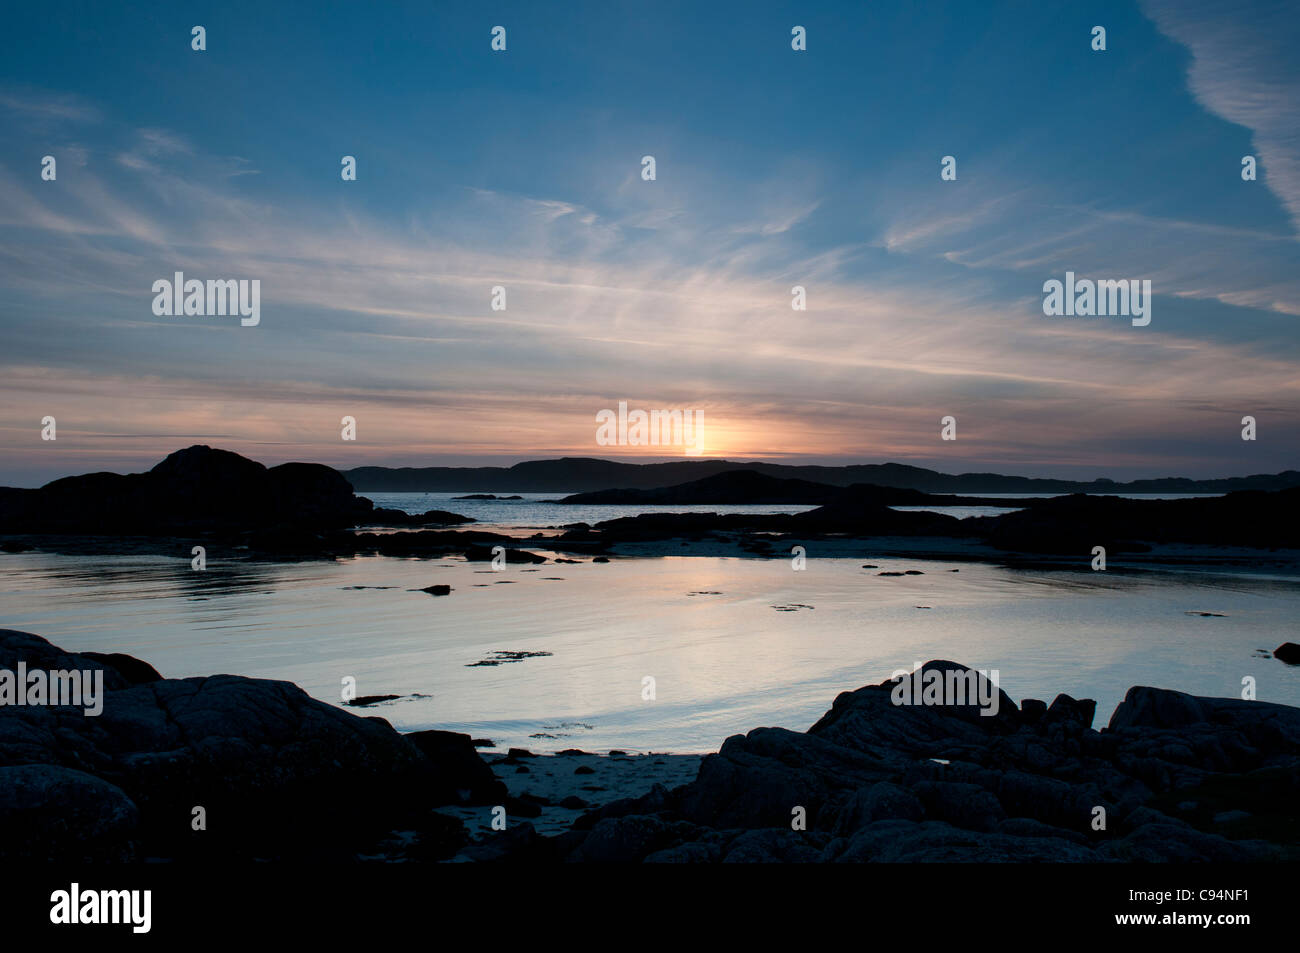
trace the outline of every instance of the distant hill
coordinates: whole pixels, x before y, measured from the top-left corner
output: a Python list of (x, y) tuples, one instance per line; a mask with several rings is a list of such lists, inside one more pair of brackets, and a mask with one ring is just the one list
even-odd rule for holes
[[(620, 488), (581, 493), (566, 497), (560, 501), (568, 504), (681, 505), (712, 504), (807, 504), (822, 505), (837, 501), (849, 491), (845, 488), (797, 479), (781, 479), (746, 469), (728, 471), (674, 486), (657, 488)], [(922, 494), (916, 494), (922, 499), (927, 498)]]
[[(951, 506), (996, 506), (1006, 502), (997, 497), (945, 494), (929, 494), (919, 490), (863, 484), (839, 486), (796, 479), (782, 479), (747, 469), (729, 471), (671, 487), (646, 489), (620, 488), (580, 493), (564, 497), (556, 502), (567, 504), (606, 504), (625, 505), (794, 504), (819, 505), (840, 504), (886, 506), (946, 505)], [(1043, 499), (1030, 497), (1024, 503)]]
[(565, 458), (524, 462), (510, 467), (455, 468), (451, 467), (402, 468), (364, 467), (342, 472), (357, 492), (534, 492), (575, 493), (613, 489), (642, 490), (666, 488), (697, 481), (730, 471), (747, 470), (775, 478), (844, 487), (856, 484), (954, 494), (1024, 493), (1037, 494), (1082, 493), (1223, 493), (1245, 490), (1275, 491), (1300, 486), (1300, 471), (1206, 480), (1172, 477), (1121, 482), (1108, 480), (1080, 481), (1020, 477), (990, 473), (951, 474), (895, 463), (842, 466), (798, 466), (718, 460), (686, 460), (663, 463), (627, 463), (588, 458)]

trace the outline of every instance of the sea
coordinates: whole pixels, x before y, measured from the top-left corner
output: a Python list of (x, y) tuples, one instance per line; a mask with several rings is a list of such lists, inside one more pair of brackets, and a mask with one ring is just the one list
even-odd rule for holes
[[(990, 673), (1011, 697), (1051, 700), (1059, 693), (1098, 701), (1096, 726), (1103, 726), (1130, 686), (1149, 685), (1205, 695), (1239, 697), (1249, 684), (1258, 699), (1300, 706), (1300, 670), (1264, 656), (1283, 641), (1300, 641), (1300, 573), (1274, 567), (1043, 569), (872, 554), (869, 542), (856, 558), (812, 558), (797, 572), (790, 558), (660, 556), (593, 562), (589, 556), (564, 556), (530, 541), (528, 549), (578, 561), (492, 567), (452, 558), (357, 557), (333, 561), (267, 562), (209, 549), (205, 571), (191, 569), (189, 554), (92, 556), (31, 552), (0, 554), (0, 625), (36, 633), (67, 649), (128, 653), (150, 662), (167, 678), (229, 673), (292, 681), (323, 702), (342, 704), (345, 684), (364, 696), (398, 696), (355, 711), (384, 718), (401, 730), (443, 728), (538, 752), (564, 750), (694, 753), (715, 751), (726, 738), (763, 725), (806, 730), (841, 692), (880, 682), (929, 659), (949, 659)], [(560, 494), (521, 494), (523, 500), (456, 500), (457, 494), (366, 494), (378, 504), (414, 512), (444, 508), (478, 519), (482, 527), (525, 537), (569, 524), (643, 513), (651, 507), (557, 505)], [(672, 511), (798, 513), (800, 506), (672, 506)], [(1016, 509), (1010, 495), (1004, 508), (936, 508), (960, 516)], [(449, 596), (420, 591), (437, 583), (452, 587)]]

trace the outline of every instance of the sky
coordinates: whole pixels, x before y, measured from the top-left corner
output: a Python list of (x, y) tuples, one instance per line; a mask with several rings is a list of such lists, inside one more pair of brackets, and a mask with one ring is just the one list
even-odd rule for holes
[[(796, 463), (903, 462), (953, 472), (977, 470), (1071, 478), (1242, 475), (1300, 467), (1300, 58), (1300, 10), (1287, 3), (1126, 2), (730, 3), (49, 3), (8, 9), (0, 46), (0, 484), (31, 486), (74, 472), (144, 470), (173, 450), (201, 442), (264, 461), (310, 460), (335, 465), (490, 465), (565, 455), (648, 461), (692, 455)], [(250, 328), (231, 316), (155, 315), (153, 284), (180, 270), (187, 278), (259, 280), (261, 322)], [(1151, 281), (1151, 319), (1044, 315), (1044, 281), (1078, 277)], [(619, 403), (700, 413), (702, 439), (693, 448), (598, 445), (596, 414)], [(1257, 440), (1240, 439), (1244, 415), (1256, 418)], [(341, 178), (342, 156), (356, 158), (356, 181)], [(1257, 158), (1257, 180), (1242, 180), (1245, 155)], [(793, 286), (806, 288), (806, 310), (791, 309)], [(791, 49), (793, 27), (806, 28), (806, 50)], [(943, 417), (956, 418), (956, 440), (941, 439)], [(356, 440), (342, 440), (342, 417), (356, 419)], [(496, 25), (506, 28), (506, 50), (490, 48)], [(193, 26), (206, 30), (206, 50), (192, 50)], [(941, 178), (942, 157), (955, 158), (956, 179)], [(56, 418), (56, 440), (42, 440), (44, 417)], [(655, 157), (655, 179), (642, 178), (642, 156)], [(1106, 50), (1092, 49), (1096, 25), (1106, 27)], [(56, 178), (41, 178), (44, 156), (56, 158)], [(505, 310), (492, 309), (495, 286), (506, 288)]]

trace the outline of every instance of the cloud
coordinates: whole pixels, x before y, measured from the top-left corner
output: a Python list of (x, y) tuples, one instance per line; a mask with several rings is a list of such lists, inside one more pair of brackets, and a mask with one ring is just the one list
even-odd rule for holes
[(86, 103), (78, 97), (67, 94), (57, 94), (26, 90), (7, 89), (0, 91), (0, 108), (42, 119), (87, 123), (100, 121), (101, 115), (98, 109)]
[[(115, 455), (131, 440), (159, 455), (175, 448), (148, 434), (227, 433), (235, 446), (276, 446), (297, 457), (337, 460), (337, 416), (349, 412), (364, 420), (372, 461), (432, 454), (592, 454), (594, 412), (623, 398), (649, 406), (700, 408), (711, 423), (711, 452), (748, 456), (819, 455), (924, 459), (935, 456), (939, 416), (958, 412), (966, 440), (946, 451), (954, 464), (978, 460), (1076, 463), (1145, 429), (1194, 452), (1208, 427), (1224, 428), (1246, 408), (1277, 407), (1279, 437), (1293, 431), (1300, 399), (1293, 339), (1215, 335), (1206, 322), (1238, 320), (1264, 325), (1255, 309), (1296, 300), (1294, 280), (1280, 267), (1295, 246), (1274, 235), (1058, 202), (1041, 189), (987, 183), (926, 204), (905, 193), (885, 204), (884, 226), (836, 241), (814, 241), (820, 198), (782, 175), (740, 190), (742, 209), (730, 218), (709, 204), (708, 182), (621, 194), (616, 185), (581, 197), (461, 189), (435, 204), (416, 195), (400, 217), (339, 197), (262, 200), (229, 173), (230, 163), (159, 129), (128, 133), (116, 164), (62, 180), (56, 190), (0, 169), (0, 284), (7, 288), (0, 447), (26, 447), (28, 422), (56, 409), (89, 454), (112, 433)], [(1157, 276), (1162, 295), (1151, 334), (1111, 319), (1044, 319), (1037, 294), (1044, 273), (1063, 269)], [(149, 307), (152, 281), (178, 269), (193, 277), (260, 278), (263, 322), (255, 331), (215, 319), (154, 318)], [(809, 311), (790, 310), (791, 283), (808, 286)], [(1138, 466), (1144, 453), (1135, 441), (1108, 463)], [(489, 288), (507, 286), (509, 310), (490, 310)]]
[(1300, 18), (1292, 1), (1263, 2), (1247, 0), (1229, 5), (1202, 0), (1144, 0), (1143, 8), (1160, 30), (1189, 49), (1193, 59), (1188, 70), (1188, 86), (1201, 104), (1219, 116), (1250, 129), (1263, 171), (1262, 179), (1289, 210), (1293, 226), (1300, 231), (1300, 112), (1300, 67), (1295, 53), (1300, 44)]

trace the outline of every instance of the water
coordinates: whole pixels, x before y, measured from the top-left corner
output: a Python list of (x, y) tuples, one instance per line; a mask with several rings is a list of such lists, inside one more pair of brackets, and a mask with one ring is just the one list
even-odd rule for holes
[[(1209, 695), (1238, 696), (1244, 675), (1258, 679), (1258, 698), (1300, 706), (1300, 670), (1252, 654), (1300, 638), (1300, 577), (1216, 571), (1024, 571), (976, 564), (883, 558), (809, 560), (807, 571), (793, 572), (789, 560), (681, 557), (491, 569), (459, 560), (374, 557), (296, 564), (239, 561), (210, 549), (206, 572), (191, 571), (188, 560), (153, 556), (87, 557), (40, 553), (0, 554), (0, 624), (37, 633), (70, 650), (124, 651), (151, 662), (169, 678), (227, 672), (295, 681), (317, 699), (338, 703), (342, 678), (355, 676), (358, 693), (414, 695), (368, 709), (403, 730), (442, 727), (544, 752), (569, 747), (687, 752), (714, 751), (727, 736), (766, 724), (804, 730), (828, 709), (837, 693), (883, 680), (918, 661), (942, 657), (997, 671), (1010, 696), (1050, 699), (1058, 692), (1097, 699), (1101, 726), (1131, 684), (1153, 685)], [(472, 665), (499, 651), (552, 653), (494, 667)], [(446, 598), (413, 591), (435, 582), (454, 587)], [(655, 678), (656, 700), (641, 699), (645, 676)], [(923, 570), (920, 576), (881, 577), (877, 571)]]
[[(544, 531), (575, 522), (594, 523), (648, 512), (707, 513), (793, 514), (815, 509), (814, 505), (711, 504), (646, 506), (637, 504), (563, 505), (552, 502), (570, 494), (564, 492), (548, 493), (521, 493), (522, 500), (462, 500), (463, 493), (396, 492), (392, 493), (363, 493), (377, 505), (416, 514), (433, 509), (449, 511), (472, 518), (482, 525), (474, 528), (492, 529), (519, 536), (521, 530)], [(1017, 506), (892, 506), (899, 511), (927, 511), (963, 518), (971, 516), (991, 516), (1016, 511)], [(1114, 494), (1130, 499), (1185, 499), (1216, 494)], [(986, 497), (1013, 501), (1031, 498), (1041, 498), (1052, 494), (980, 494)]]
[(549, 502), (565, 497), (567, 493), (537, 493), (519, 494), (523, 500), (459, 500), (460, 493), (402, 493), (361, 493), (380, 506), (417, 514), (433, 509), (448, 511), (475, 519), (480, 525), (467, 528), (498, 530), (506, 532), (525, 530), (547, 530), (578, 522), (594, 523), (648, 512), (790, 514), (816, 509), (811, 505), (766, 505), (752, 504), (730, 505), (723, 504), (652, 506), (625, 504), (580, 505)]
[(890, 508), (897, 511), (910, 512), (931, 512), (954, 517), (960, 519), (976, 516), (993, 516), (1013, 512), (1019, 508), (1013, 507), (973, 506), (950, 506), (930, 505), (928, 506), (895, 506)]

